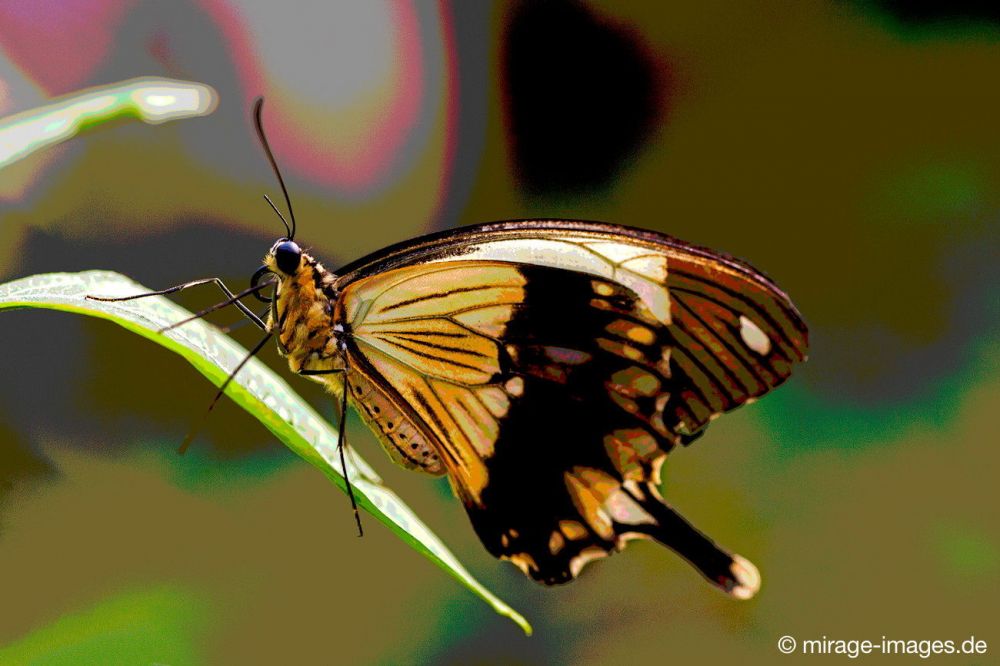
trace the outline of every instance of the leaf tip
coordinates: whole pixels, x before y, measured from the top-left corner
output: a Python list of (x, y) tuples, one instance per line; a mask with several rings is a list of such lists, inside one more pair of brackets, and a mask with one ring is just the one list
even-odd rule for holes
[(521, 615), (512, 609), (508, 609), (501, 614), (505, 615), (517, 624), (523, 631), (526, 636), (530, 637), (533, 633), (533, 629), (530, 623)]

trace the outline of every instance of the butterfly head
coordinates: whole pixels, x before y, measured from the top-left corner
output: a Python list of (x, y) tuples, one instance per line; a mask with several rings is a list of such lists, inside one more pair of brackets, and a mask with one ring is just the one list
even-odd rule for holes
[[(302, 271), (303, 263), (303, 252), (299, 245), (288, 238), (283, 237), (276, 241), (264, 256), (263, 263), (253, 275), (251, 279), (251, 287), (263, 286), (271, 282), (275, 282), (275, 295), (281, 291), (282, 283), (287, 280), (295, 280)], [(272, 298), (264, 295), (261, 290), (254, 293), (257, 298), (265, 302), (271, 302)], [(272, 278), (263, 282), (264, 278)]]
[[(275, 242), (264, 256), (263, 263), (251, 279), (251, 287), (274, 283), (273, 298), (281, 301), (284, 293), (294, 291), (299, 294), (299, 298), (304, 298), (303, 294), (315, 291), (317, 299), (323, 296), (332, 297), (335, 293), (332, 289), (335, 276), (324, 268), (318, 261), (307, 253), (295, 241), (283, 236)], [(272, 302), (272, 298), (265, 295), (263, 289), (255, 294), (261, 301)]]
[(265, 263), (272, 272), (278, 275), (294, 277), (298, 271), (302, 262), (302, 250), (293, 240), (282, 238), (273, 245), (265, 259)]
[[(273, 295), (276, 299), (281, 300), (283, 292), (294, 290), (301, 295), (307, 293), (316, 292), (316, 298), (334, 298), (336, 291), (332, 288), (336, 277), (314, 258), (307, 253), (294, 241), (286, 237), (282, 237), (273, 244), (264, 257), (263, 264), (251, 278), (251, 287), (274, 282), (275, 288)], [(272, 302), (272, 298), (266, 296), (259, 291), (254, 295), (266, 302)], [(268, 276), (268, 281), (262, 282)]]

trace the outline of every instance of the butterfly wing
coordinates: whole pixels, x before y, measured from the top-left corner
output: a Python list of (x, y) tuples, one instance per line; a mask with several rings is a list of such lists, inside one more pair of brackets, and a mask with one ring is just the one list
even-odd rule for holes
[[(806, 328), (789, 300), (775, 285), (744, 263), (655, 233), (596, 223), (536, 221), (482, 225), (393, 247), (340, 270), (339, 317), (350, 325), (350, 366), (395, 406), (422, 443), (430, 441), (486, 548), (496, 556), (511, 560), (534, 579), (548, 584), (570, 580), (590, 560), (620, 549), (629, 538), (652, 537), (676, 548), (711, 578), (719, 578), (704, 561), (716, 556), (693, 536), (679, 548), (675, 534), (685, 530), (657, 493), (660, 465), (671, 447), (695, 439), (711, 419), (780, 385), (806, 353)], [(355, 402), (364, 403), (364, 393), (354, 393)]]

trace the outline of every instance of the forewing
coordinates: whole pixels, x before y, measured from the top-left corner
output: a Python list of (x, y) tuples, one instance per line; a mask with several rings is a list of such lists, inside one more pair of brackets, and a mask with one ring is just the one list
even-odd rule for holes
[[(351, 328), (351, 364), (394, 397), (407, 417), (423, 434), (423, 440), (437, 442), (438, 454), (462, 498), (475, 503), (488, 478), (486, 462), (492, 455), (502, 419), (508, 409), (510, 397), (503, 383), (509, 364), (500, 341), (515, 310), (523, 305), (525, 279), (516, 266), (494, 262), (452, 262), (396, 269), (347, 286), (339, 306)], [(399, 447), (398, 441), (382, 439), (389, 447)]]

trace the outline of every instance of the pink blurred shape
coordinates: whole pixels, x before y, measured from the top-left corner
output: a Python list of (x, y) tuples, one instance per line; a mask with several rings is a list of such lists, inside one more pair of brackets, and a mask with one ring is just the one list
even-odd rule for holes
[[(380, 22), (369, 47), (387, 66), (379, 70), (366, 60), (368, 53), (355, 53), (349, 61), (323, 60), (338, 50), (318, 42), (315, 49), (307, 49), (312, 34), (299, 35), (293, 53), (310, 53), (289, 64), (289, 53), (276, 54), (264, 48), (265, 31), (277, 31), (273, 23), (289, 20), (247, 7), (239, 8), (222, 0), (202, 0), (202, 9), (213, 18), (225, 38), (243, 90), (247, 110), (256, 96), (263, 94), (268, 100), (265, 111), (269, 137), (280, 161), (304, 177), (320, 185), (335, 187), (346, 193), (362, 194), (386, 185), (407, 146), (420, 145), (425, 149), (434, 147), (428, 136), (435, 131), (449, 132), (454, 116), (449, 89), (453, 84), (447, 62), (455, 56), (446, 49), (445, 62), (428, 65), (421, 39), (447, 38), (448, 28), (444, 6), (437, 6), (437, 26), (422, 25), (416, 8), (409, 2), (386, 2), (364, 16), (358, 29), (372, 30), (372, 13)], [(333, 28), (350, 29), (351, 12), (332, 4), (324, 17)], [(340, 83), (338, 76), (355, 79), (360, 68), (368, 78), (349, 90), (330, 93)], [(428, 103), (427, 75), (440, 78), (441, 99)], [(292, 65), (314, 73), (290, 80), (281, 69)]]
[(15, 0), (0, 2), (0, 42), (9, 57), (50, 95), (60, 95), (87, 84), (90, 74), (104, 60), (113, 42), (116, 28), (136, 3), (132, 0)]

